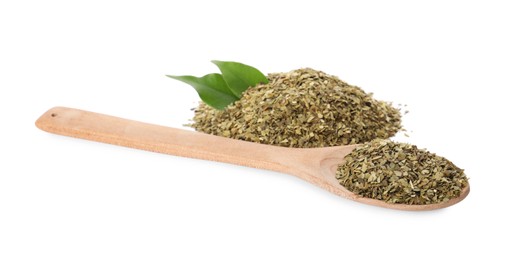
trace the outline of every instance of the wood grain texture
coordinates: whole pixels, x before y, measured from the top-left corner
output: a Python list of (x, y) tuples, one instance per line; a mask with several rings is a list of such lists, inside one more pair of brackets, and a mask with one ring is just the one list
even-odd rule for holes
[(415, 211), (439, 209), (453, 205), (464, 199), (469, 193), (469, 186), (465, 187), (460, 197), (439, 204), (418, 205), (391, 204), (378, 200), (361, 197), (347, 190), (339, 184), (335, 176), (337, 167), (346, 155), (352, 151), (357, 145), (320, 148), (287, 148), (242, 141), (190, 131), (156, 125), (65, 107), (55, 107), (43, 114), (35, 123), (38, 128), (51, 133), (117, 145), (172, 155), (216, 161), (286, 173), (300, 178), (340, 196), (359, 202), (371, 205), (394, 209)]

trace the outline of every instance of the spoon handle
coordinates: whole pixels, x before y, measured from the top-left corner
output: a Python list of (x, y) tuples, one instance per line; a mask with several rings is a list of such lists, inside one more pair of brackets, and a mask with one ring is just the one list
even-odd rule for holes
[(294, 160), (303, 153), (297, 153), (297, 149), (272, 146), (242, 141), (190, 131), (150, 124), (101, 114), (65, 107), (54, 107), (42, 115), (36, 122), (36, 126), (45, 131), (56, 134), (139, 149), (185, 157), (216, 161), (288, 173), (295, 173), (296, 171), (288, 161)]

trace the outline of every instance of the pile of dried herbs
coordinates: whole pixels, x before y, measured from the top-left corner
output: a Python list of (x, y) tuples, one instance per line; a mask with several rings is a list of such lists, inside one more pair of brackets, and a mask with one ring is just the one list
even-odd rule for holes
[(334, 146), (368, 142), (377, 138), (388, 138), (396, 134), (401, 128), (401, 113), (389, 103), (376, 100), (370, 95), (358, 87), (347, 84), (336, 77), (311, 69), (307, 68), (284, 73), (269, 74), (268, 83), (249, 88), (243, 92), (240, 99), (229, 105), (223, 110), (217, 110), (202, 102), (196, 110), (191, 126), (201, 132), (248, 141), (281, 146), (305, 148)]
[(416, 204), (430, 204), (443, 202), (459, 196), (463, 188), (468, 185), (468, 181), (462, 169), (456, 167), (453, 163), (446, 159), (412, 145), (384, 140), (375, 140), (358, 147), (346, 156), (343, 164), (338, 167), (336, 177), (345, 188), (359, 195), (370, 198), (382, 200), (389, 203)]

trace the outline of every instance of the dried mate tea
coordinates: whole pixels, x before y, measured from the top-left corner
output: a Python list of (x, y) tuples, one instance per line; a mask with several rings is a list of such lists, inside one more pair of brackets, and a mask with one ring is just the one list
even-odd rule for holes
[(344, 163), (339, 166), (336, 175), (341, 185), (350, 191), (365, 197), (381, 200), (390, 203), (415, 204), (430, 204), (448, 201), (450, 199), (460, 196), (462, 189), (469, 184), (463, 170), (457, 167), (450, 161), (413, 145), (378, 139), (358, 147), (345, 157)]
[(346, 83), (335, 77), (313, 69), (306, 68), (284, 73), (268, 74), (269, 83), (249, 88), (242, 94), (241, 99), (229, 105), (223, 110), (218, 110), (201, 103), (195, 111), (193, 122), (190, 126), (201, 132), (248, 141), (281, 146), (305, 148), (335, 146), (367, 142), (377, 138), (387, 138), (396, 134), (401, 128), (401, 115), (399, 110), (395, 108), (389, 103), (374, 99), (371, 94), (366, 93), (358, 87)]

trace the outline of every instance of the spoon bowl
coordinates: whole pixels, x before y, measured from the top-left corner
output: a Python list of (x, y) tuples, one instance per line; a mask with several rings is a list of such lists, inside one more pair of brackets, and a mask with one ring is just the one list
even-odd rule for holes
[(289, 148), (255, 143), (184, 130), (151, 124), (65, 107), (54, 107), (42, 115), (36, 122), (36, 126), (42, 130), (56, 134), (139, 149), (185, 157), (216, 161), (286, 173), (300, 178), (342, 197), (366, 204), (393, 209), (418, 211), (439, 209), (453, 205), (461, 201), (468, 195), (470, 189), (467, 185), (461, 192), (460, 196), (441, 203), (420, 205), (394, 204), (375, 199), (367, 198), (354, 194), (339, 184), (335, 176), (338, 166), (344, 159), (357, 145), (353, 145), (319, 148)]

